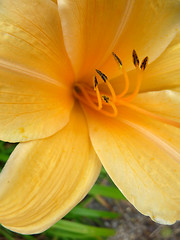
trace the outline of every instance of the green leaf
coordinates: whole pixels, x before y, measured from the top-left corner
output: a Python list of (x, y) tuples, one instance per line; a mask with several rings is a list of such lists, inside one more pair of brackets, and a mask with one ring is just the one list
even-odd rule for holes
[(107, 174), (106, 169), (105, 171), (104, 167), (102, 167), (101, 172), (103, 174)]
[(114, 186), (106, 186), (95, 184), (91, 190), (90, 189), (89, 195), (95, 196), (100, 195), (102, 196), (111, 198), (120, 200), (125, 199), (126, 199), (122, 193)]
[(14, 238), (6, 231), (1, 228), (0, 229), (0, 234), (6, 238), (4, 239), (11, 240), (15, 240), (15, 238)]
[(10, 155), (15, 148), (17, 144), (12, 144), (6, 149), (5, 150), (6, 154)]
[(8, 154), (4, 153), (0, 153), (0, 161), (5, 162), (8, 160), (9, 156)]
[(1, 152), (4, 148), (4, 142), (0, 141), (0, 150)]
[(100, 218), (111, 219), (116, 218), (120, 215), (119, 214), (112, 212), (96, 210), (88, 208), (84, 208), (78, 206), (73, 209), (72, 209), (70, 213), (66, 215), (66, 218), (73, 218), (73, 216), (81, 216), (91, 218)]
[(68, 220), (61, 220), (53, 226), (52, 225), (51, 229), (70, 232), (74, 233), (79, 234), (85, 235), (90, 237), (103, 236), (105, 237), (114, 235), (115, 234), (115, 230), (114, 229), (110, 229), (98, 227), (90, 226), (79, 223), (67, 221)]
[(93, 200), (93, 196), (91, 196), (87, 195), (85, 199), (83, 199), (83, 200), (80, 204), (79, 202), (79, 206), (85, 207), (89, 205)]
[(63, 238), (64, 240), (64, 238), (79, 239), (84, 239), (84, 235), (80, 234), (78, 234), (71, 232), (60, 230), (62, 231), (52, 229), (53, 227), (50, 228), (50, 229), (46, 231), (46, 235), (51, 235), (51, 236), (59, 238), (60, 236), (61, 240)]
[(22, 237), (28, 240), (36, 240), (36, 238), (32, 236), (28, 235), (25, 235)]

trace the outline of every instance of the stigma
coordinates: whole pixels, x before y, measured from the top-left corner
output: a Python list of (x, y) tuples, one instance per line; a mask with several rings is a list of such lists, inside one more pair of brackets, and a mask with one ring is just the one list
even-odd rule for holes
[[(148, 62), (148, 57), (146, 57), (142, 60), (141, 65), (138, 56), (135, 50), (132, 51), (132, 57), (133, 63), (137, 71), (136, 79), (135, 80), (136, 82), (134, 90), (130, 94), (129, 91), (130, 83), (128, 75), (122, 62), (118, 56), (113, 52), (112, 54), (120, 69), (122, 73), (123, 77), (123, 83), (124, 87), (121, 93), (117, 95), (107, 76), (101, 70), (97, 69), (95, 70), (95, 74), (93, 78), (93, 85), (89, 85), (85, 83), (80, 82), (76, 82), (74, 86), (73, 93), (76, 99), (81, 103), (97, 111), (106, 116), (111, 117), (116, 117), (118, 113), (118, 105), (127, 105), (136, 97), (140, 90), (141, 85), (143, 76), (143, 73), (147, 66)], [(108, 93), (101, 92), (99, 88), (99, 83), (100, 81), (108, 87)]]

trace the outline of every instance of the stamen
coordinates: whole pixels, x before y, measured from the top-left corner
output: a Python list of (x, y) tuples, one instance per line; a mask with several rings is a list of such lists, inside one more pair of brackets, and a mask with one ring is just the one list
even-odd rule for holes
[(109, 103), (109, 97), (103, 95), (102, 98), (106, 103)]
[(141, 86), (142, 80), (142, 73), (145, 69), (147, 65), (148, 61), (148, 56), (145, 57), (142, 62), (140, 68), (139, 67), (139, 60), (137, 54), (135, 50), (133, 50), (133, 53), (132, 53), (134, 65), (136, 66), (137, 72), (137, 83), (133, 93), (129, 96), (122, 99), (126, 101), (131, 101), (136, 97), (139, 92)]
[(122, 100), (123, 101), (119, 101), (118, 104), (118, 105), (122, 105), (130, 108), (131, 109), (132, 109), (137, 112), (141, 113), (145, 115), (153, 118), (160, 121), (161, 122), (174, 126), (180, 128), (180, 123), (176, 121), (169, 119), (165, 117), (159, 116), (161, 115), (156, 114), (144, 109), (137, 106), (133, 104), (126, 102)]
[(106, 103), (112, 107), (113, 111), (112, 113), (111, 113), (107, 111), (101, 110), (100, 112), (107, 116), (112, 117), (116, 117), (118, 113), (118, 111), (116, 105), (109, 100), (109, 97), (108, 97), (104, 95), (103, 94), (102, 98), (105, 102)]
[(115, 60), (120, 66), (122, 69), (122, 63), (119, 57), (113, 52), (112, 53), (113, 55)]
[(99, 70), (96, 69), (96, 71), (100, 76), (105, 83), (106, 83), (107, 79), (107, 76)]
[(126, 71), (123, 65), (122, 69), (123, 77), (124, 75), (125, 85), (124, 90), (120, 93), (122, 94), (120, 94), (116, 97), (120, 98), (124, 96), (127, 92), (129, 88), (129, 79)]
[(144, 58), (142, 62), (140, 67), (142, 71), (144, 71), (147, 65), (149, 59), (148, 56)]
[(94, 80), (94, 87), (95, 89), (98, 85), (97, 77), (95, 75)]
[(96, 92), (96, 94), (98, 102), (98, 108), (99, 110), (102, 109), (102, 102), (100, 92), (98, 87), (98, 83), (96, 75), (94, 78), (94, 89)]
[(112, 53), (113, 55), (115, 60), (118, 64), (122, 70), (123, 75), (125, 80), (125, 85), (124, 89), (121, 94), (118, 95), (117, 98), (120, 98), (124, 96), (127, 92), (129, 88), (129, 79), (126, 71), (123, 64), (122, 63), (122, 62), (118, 56), (113, 52)]
[(112, 86), (108, 80), (107, 82), (106, 82), (112, 96), (113, 103), (114, 102), (116, 102), (116, 95), (114, 90)]
[(101, 97), (98, 86), (96, 90), (96, 91), (98, 103), (98, 108), (99, 110), (102, 109), (102, 102)]
[(142, 80), (142, 71), (139, 70), (139, 68), (137, 68), (137, 81), (136, 86), (132, 94), (127, 97), (124, 97), (123, 100), (127, 101), (131, 101), (136, 97), (139, 92), (141, 86)]
[(135, 67), (139, 67), (139, 59), (135, 50), (133, 50), (132, 54), (133, 60), (133, 64), (134, 62)]
[(116, 105), (114, 103), (110, 102), (109, 103), (109, 104), (112, 108), (113, 109), (113, 113), (110, 114), (109, 112), (109, 115), (111, 117), (116, 117), (118, 115), (118, 111)]
[[(74, 92), (73, 92), (75, 97), (85, 104), (91, 107), (96, 110), (100, 110), (99, 106), (98, 106), (95, 104), (94, 103), (91, 99), (82, 85), (76, 83), (76, 85), (74, 89)], [(78, 88), (79, 88), (79, 91), (84, 95), (85, 99), (81, 96), (80, 95), (75, 89)]]
[(101, 72), (101, 71), (96, 69), (96, 71), (107, 85), (107, 87), (108, 87), (110, 92), (112, 96), (113, 102), (116, 102), (116, 95), (114, 90), (112, 86), (108, 80), (107, 76)]
[(76, 98), (82, 103), (93, 109), (106, 116), (112, 117), (116, 117), (118, 113), (117, 106), (121, 105), (131, 108), (148, 116), (154, 118), (158, 120), (172, 125), (179, 126), (176, 122), (168, 119), (166, 119), (153, 113), (149, 112), (134, 105), (129, 103), (131, 101), (136, 97), (139, 92), (142, 80), (143, 74), (148, 62), (148, 57), (145, 57), (139, 68), (139, 59), (135, 50), (134, 49), (132, 54), (133, 58), (133, 62), (136, 68), (137, 74), (137, 80), (135, 88), (133, 92), (128, 96), (125, 95), (128, 93), (129, 87), (129, 80), (128, 75), (120, 59), (114, 52), (112, 53), (122, 72), (124, 78), (125, 84), (123, 91), (117, 96), (107, 76), (103, 73), (100, 70), (96, 69), (97, 74), (99, 75), (108, 88), (110, 93), (106, 95), (100, 95), (103, 93), (100, 93), (98, 80), (96, 75), (93, 79), (94, 91), (92, 87), (83, 82), (84, 83), (76, 83), (73, 91)]

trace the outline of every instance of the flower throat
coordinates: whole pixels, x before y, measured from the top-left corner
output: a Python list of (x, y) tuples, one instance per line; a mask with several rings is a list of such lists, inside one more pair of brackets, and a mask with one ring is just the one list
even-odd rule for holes
[(133, 58), (133, 62), (135, 66), (137, 71), (137, 75), (136, 84), (134, 91), (129, 95), (127, 97), (127, 95), (129, 88), (129, 79), (126, 71), (120, 59), (114, 52), (112, 53), (114, 58), (118, 64), (121, 70), (124, 78), (124, 88), (122, 92), (119, 94), (117, 96), (107, 76), (103, 73), (100, 70), (96, 69), (96, 72), (101, 79), (103, 80), (104, 84), (106, 84), (109, 90), (109, 94), (100, 93), (98, 80), (96, 75), (94, 76), (93, 83), (94, 87), (92, 87), (85, 83), (80, 82), (80, 83), (77, 82), (74, 87), (73, 93), (75, 97), (76, 98), (82, 103), (97, 111), (98, 111), (104, 115), (111, 117), (116, 117), (118, 113), (118, 111), (117, 106), (122, 105), (126, 105), (134, 99), (137, 95), (140, 89), (141, 84), (142, 80), (142, 74), (146, 67), (148, 62), (148, 57), (145, 57), (140, 65), (139, 59), (135, 50), (134, 49), (132, 54)]

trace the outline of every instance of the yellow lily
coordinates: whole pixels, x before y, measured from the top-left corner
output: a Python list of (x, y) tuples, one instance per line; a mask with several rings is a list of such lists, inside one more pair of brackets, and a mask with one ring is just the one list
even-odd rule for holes
[(98, 177), (102, 163), (114, 182), (127, 198), (139, 211), (160, 223), (171, 224), (180, 218), (180, 62), (180, 0), (174, 0), (120, 0), (61, 0), (57, 1), (45, 0), (0, 0), (0, 139), (9, 142), (20, 142), (10, 157), (0, 176), (0, 222), (6, 227), (16, 232), (29, 234), (42, 232), (51, 226), (71, 210), (88, 192)]

